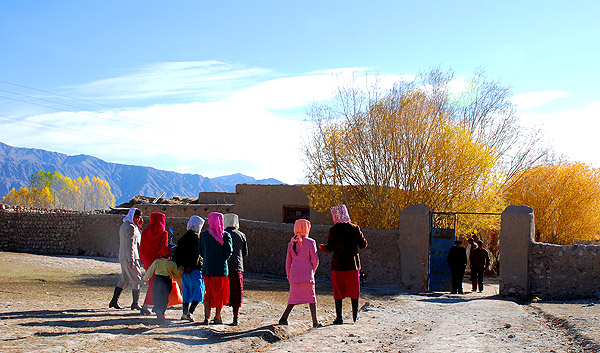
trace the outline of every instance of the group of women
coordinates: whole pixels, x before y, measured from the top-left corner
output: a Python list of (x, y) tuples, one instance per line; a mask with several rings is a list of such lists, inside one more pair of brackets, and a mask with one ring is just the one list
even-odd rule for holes
[[(238, 325), (238, 317), (243, 295), (243, 257), (248, 254), (246, 237), (239, 229), (238, 215), (213, 212), (208, 215), (208, 230), (201, 231), (205, 221), (198, 216), (192, 216), (187, 223), (187, 232), (179, 238), (172, 259), (179, 268), (183, 268), (182, 281), (183, 313), (181, 319), (194, 321), (193, 315), (198, 303), (204, 302), (204, 320), (202, 324), (222, 324), (222, 307), (228, 305), (233, 307), (233, 318), (232, 325)], [(367, 242), (358, 225), (352, 223), (346, 205), (341, 205), (330, 208), (334, 225), (330, 228), (327, 243), (317, 246), (324, 253), (332, 253), (331, 266), (336, 315), (335, 324), (343, 324), (342, 302), (345, 297), (351, 297), (353, 322), (358, 319), (358, 300), (360, 293), (360, 260), (358, 250), (366, 248)], [(316, 312), (315, 273), (319, 263), (316, 241), (309, 237), (311, 225), (307, 219), (298, 219), (294, 225), (294, 235), (287, 246), (286, 272), (290, 287), (288, 304), (279, 321), (280, 325), (287, 325), (289, 316), (294, 306), (300, 304), (309, 304), (313, 327), (321, 327)], [(169, 245), (169, 237), (165, 228), (166, 218), (164, 213), (154, 212), (150, 215), (150, 225), (142, 231), (139, 248), (141, 264), (148, 270), (154, 261), (161, 258), (161, 250)], [(149, 315), (153, 300), (153, 279), (149, 279), (147, 293), (143, 305), (140, 309), (142, 314)], [(118, 307), (117, 296), (111, 302), (111, 307)], [(212, 308), (216, 308), (212, 322), (210, 319)]]

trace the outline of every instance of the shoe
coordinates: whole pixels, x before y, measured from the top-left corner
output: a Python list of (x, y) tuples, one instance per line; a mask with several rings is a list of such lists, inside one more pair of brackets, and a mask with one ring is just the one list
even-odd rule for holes
[(192, 314), (183, 314), (180, 319), (181, 320), (186, 320), (192, 322), (194, 322), (194, 318), (193, 318)]
[(160, 312), (158, 313), (157, 314), (157, 320), (158, 324), (162, 326), (168, 324), (168, 320), (165, 317), (164, 312)]
[(217, 325), (221, 325), (223, 323), (222, 320), (217, 319), (213, 319), (211, 323), (212, 324)]
[(152, 314), (148, 308), (146, 307), (142, 307), (140, 310), (140, 314), (144, 316), (148, 316), (152, 315)]
[(323, 324), (319, 322), (315, 322), (317, 323), (313, 323), (313, 328), (319, 328), (323, 327)]
[(457, 294), (457, 292), (453, 291), (451, 291), (450, 294)]
[(143, 309), (139, 306), (138, 301), (139, 303), (139, 297), (140, 291), (138, 290), (132, 290), (132, 302), (131, 307), (130, 305), (131, 310), (139, 310)]
[(479, 290), (479, 293), (482, 293), (483, 291), (484, 290)]
[(336, 318), (333, 322), (334, 325), (339, 325), (343, 324), (343, 319), (339, 318)]
[(124, 308), (118, 304), (118, 300), (123, 289), (117, 286), (114, 289), (113, 297), (109, 303), (109, 308), (122, 309)]
[(207, 319), (203, 319), (205, 320), (201, 322), (200, 325), (203, 325), (208, 326), (209, 324), (209, 320)]
[(235, 320), (231, 323), (231, 326), (238, 326), (238, 322), (239, 321)]
[(281, 318), (278, 323), (280, 325), (288, 325), (288, 323), (287, 319), (285, 319)]
[(120, 306), (117, 301), (111, 301), (109, 304), (109, 308), (122, 309), (124, 308)]

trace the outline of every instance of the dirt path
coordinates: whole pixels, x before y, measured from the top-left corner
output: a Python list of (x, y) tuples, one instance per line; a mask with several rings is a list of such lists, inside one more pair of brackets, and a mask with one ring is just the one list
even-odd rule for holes
[[(289, 326), (275, 325), (287, 302), (287, 284), (282, 278), (247, 274), (245, 285), (245, 299), (238, 327), (224, 325), (204, 326), (179, 320), (181, 307), (168, 309), (166, 316), (172, 320), (169, 326), (159, 326), (153, 317), (140, 317), (136, 311), (107, 309), (107, 304), (118, 277), (119, 265), (114, 259), (74, 257), (56, 257), (0, 252), (0, 351), (5, 352), (68, 352), (75, 351), (98, 352), (185, 352), (189, 351), (234, 352), (456, 352), (600, 352), (600, 306), (591, 300), (565, 303), (541, 302), (524, 305), (498, 298), (498, 284), (488, 285), (483, 293), (472, 293), (460, 296), (440, 293), (417, 294), (403, 293), (388, 287), (363, 288), (360, 317), (357, 323), (351, 324), (349, 300), (344, 303), (345, 325), (332, 325), (334, 314), (330, 288), (327, 282), (317, 285), (319, 317), (327, 326), (317, 329), (311, 329), (308, 308), (298, 305), (291, 314)], [(231, 321), (231, 310), (227, 308), (223, 310), (225, 323)], [(129, 304), (131, 296), (124, 293), (121, 304)]]

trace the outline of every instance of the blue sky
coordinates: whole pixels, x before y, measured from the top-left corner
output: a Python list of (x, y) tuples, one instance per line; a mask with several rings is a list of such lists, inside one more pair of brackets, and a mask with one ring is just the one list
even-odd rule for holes
[(599, 166), (600, 139), (595, 136), (600, 124), (600, 26), (597, 19), (600, 3), (593, 1), (503, 1), (454, 2), (350, 1), (174, 1), (0, 1), (0, 141), (19, 147), (40, 148), (72, 155), (89, 154), (111, 162), (141, 165), (212, 177), (240, 172), (257, 178), (273, 177), (288, 183), (302, 183), (304, 167), (300, 150), (306, 107), (313, 102), (330, 98), (337, 85), (353, 72), (369, 71), (393, 80), (413, 76), (434, 66), (453, 70), (458, 81), (482, 67), (489, 77), (511, 87), (523, 125), (541, 127), (549, 144), (570, 159)]

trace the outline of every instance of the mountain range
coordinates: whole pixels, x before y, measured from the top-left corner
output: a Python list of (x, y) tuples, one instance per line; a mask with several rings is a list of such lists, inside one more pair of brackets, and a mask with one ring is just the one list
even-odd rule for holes
[(164, 192), (163, 198), (182, 197), (197, 198), (200, 192), (235, 192), (235, 184), (284, 184), (280, 181), (272, 178), (259, 180), (243, 174), (236, 174), (212, 178), (208, 178), (198, 174), (179, 173), (171, 171), (160, 170), (150, 167), (139, 166), (110, 163), (89, 155), (80, 155), (70, 156), (65, 154), (38, 149), (13, 147), (0, 142), (0, 198), (4, 196), (13, 188), (27, 187), (29, 183), (29, 177), (37, 171), (58, 172), (65, 176), (75, 179), (79, 177), (98, 177), (107, 181), (116, 200), (117, 205), (127, 202), (132, 198), (139, 195), (144, 196), (157, 197)]

